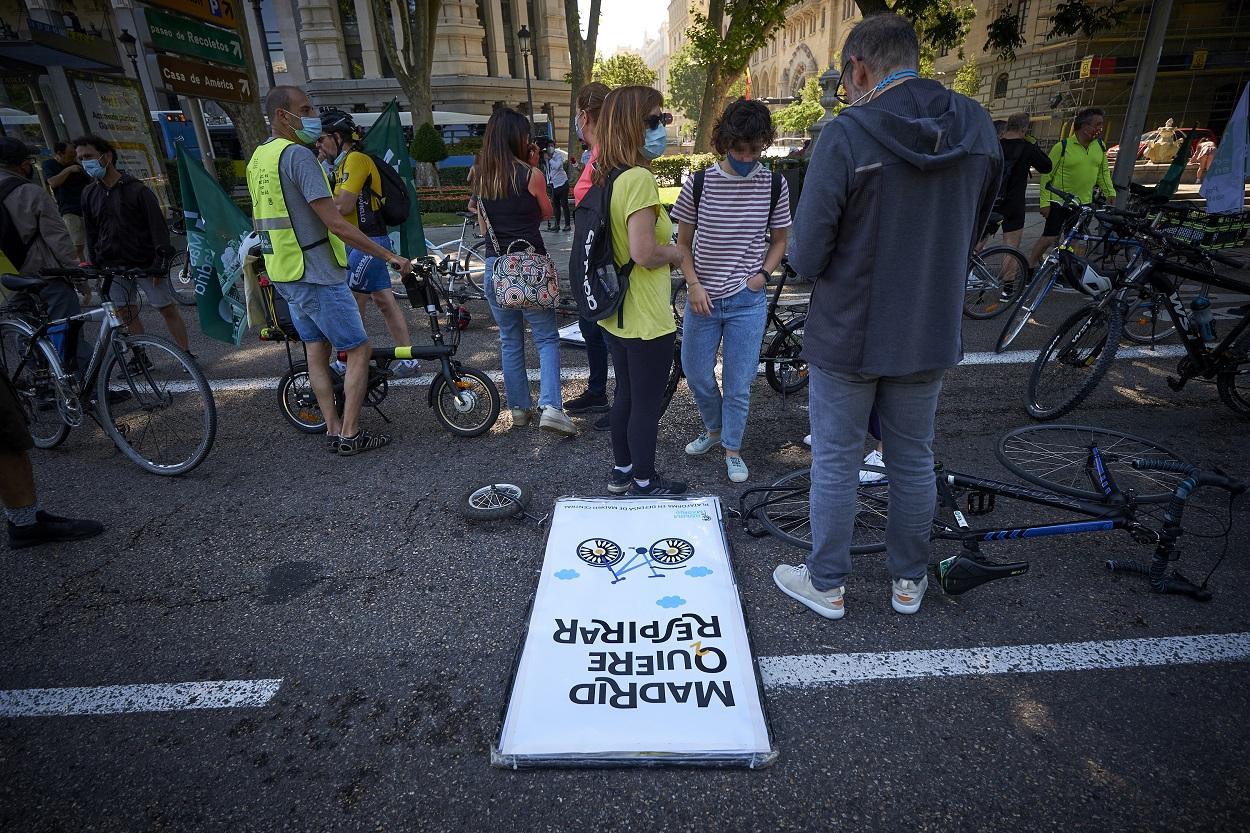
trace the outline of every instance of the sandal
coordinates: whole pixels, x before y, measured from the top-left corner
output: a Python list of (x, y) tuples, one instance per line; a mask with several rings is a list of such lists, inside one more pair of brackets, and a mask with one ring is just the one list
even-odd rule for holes
[(392, 441), (389, 434), (370, 434), (362, 429), (353, 437), (340, 436), (337, 445), (337, 453), (341, 456), (350, 456), (387, 445)]

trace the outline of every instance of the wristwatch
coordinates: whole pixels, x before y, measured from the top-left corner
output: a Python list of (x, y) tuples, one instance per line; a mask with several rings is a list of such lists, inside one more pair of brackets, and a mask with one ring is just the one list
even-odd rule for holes
[(756, 274), (763, 276), (765, 285), (767, 285), (770, 277), (770, 273), (766, 270), (761, 268)]

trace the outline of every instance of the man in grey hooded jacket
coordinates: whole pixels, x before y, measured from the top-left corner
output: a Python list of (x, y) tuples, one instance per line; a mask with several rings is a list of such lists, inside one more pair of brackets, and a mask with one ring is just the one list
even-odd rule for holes
[(773, 577), (780, 590), (828, 619), (842, 618), (864, 438), (872, 408), (878, 410), (888, 478), (887, 565), (893, 581), (891, 604), (899, 613), (916, 613), (927, 586), (930, 526), (936, 502), (933, 456), (934, 422), (943, 373), (962, 359), (961, 317), (968, 258), (986, 223), (1000, 183), (1002, 154), (991, 117), (978, 103), (917, 75), (918, 43), (914, 28), (904, 17), (887, 13), (867, 17), (850, 33), (842, 52), (842, 82), (849, 105), (823, 129), (813, 149), (794, 223), (791, 263), (799, 273), (816, 279), (806, 326), (803, 356), (811, 366), (810, 411), (813, 450), (810, 504), (813, 550), (804, 566), (779, 565)]

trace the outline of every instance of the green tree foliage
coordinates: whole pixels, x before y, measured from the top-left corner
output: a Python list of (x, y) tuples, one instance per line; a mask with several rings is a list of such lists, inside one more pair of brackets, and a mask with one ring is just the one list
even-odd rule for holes
[(978, 62), (975, 57), (968, 57), (956, 72), (953, 80), (952, 87), (955, 91), (969, 97), (975, 98), (979, 92), (981, 84)]
[(449, 154), (443, 139), (431, 122), (425, 122), (415, 132), (408, 152), (417, 163), (414, 173), (418, 186), (430, 187), (439, 185), (438, 171), (435, 164), (447, 158)]
[(804, 133), (824, 115), (824, 107), (819, 103), (823, 91), (816, 77), (809, 77), (800, 92), (798, 100), (772, 114), (773, 123), (780, 132), (790, 135), (800, 135)]
[(643, 86), (654, 86), (658, 75), (645, 64), (640, 56), (630, 53), (621, 53), (607, 59), (597, 58), (592, 71), (592, 79), (605, 84), (610, 88), (638, 85)]
[[(672, 109), (682, 114), (691, 121), (696, 121), (699, 117), (707, 75), (706, 68), (698, 64), (698, 57), (688, 42), (670, 61), (667, 104)], [(745, 94), (745, 76), (741, 76), (730, 85), (726, 98), (722, 105)]]

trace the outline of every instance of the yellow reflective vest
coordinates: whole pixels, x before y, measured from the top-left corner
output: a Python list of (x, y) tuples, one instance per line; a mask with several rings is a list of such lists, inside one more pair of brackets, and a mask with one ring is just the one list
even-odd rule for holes
[(272, 281), (289, 282), (301, 279), (304, 272), (304, 251), (322, 245), (329, 245), (337, 263), (344, 268), (348, 266), (345, 245), (337, 236), (327, 230), (326, 237), (301, 245), (296, 236), (285, 201), (279, 173), (279, 164), (283, 151), (294, 143), (285, 139), (271, 138), (257, 148), (247, 166), (247, 182), (252, 201), (253, 225), (261, 240), (267, 274)]

